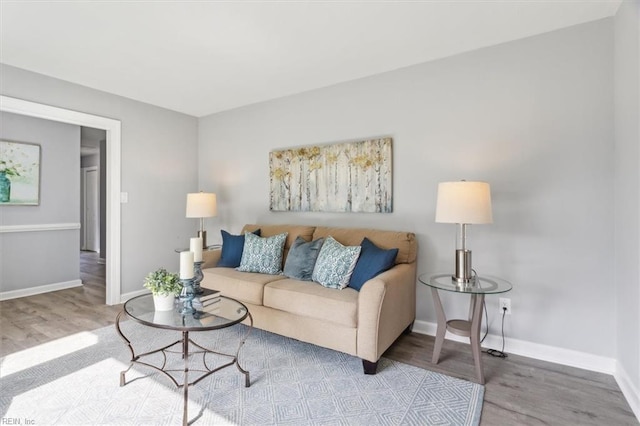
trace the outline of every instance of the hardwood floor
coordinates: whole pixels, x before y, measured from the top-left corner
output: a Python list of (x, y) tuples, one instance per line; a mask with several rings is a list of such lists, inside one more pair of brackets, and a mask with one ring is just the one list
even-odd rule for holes
[(4, 356), (27, 348), (86, 330), (94, 330), (114, 323), (116, 314), (122, 309), (122, 305), (112, 306), (105, 305), (105, 267), (97, 262), (98, 255), (93, 252), (81, 252), (80, 257), (81, 280), (84, 286), (0, 302), (0, 356)]
[[(495, 358), (483, 352), (484, 369), (486, 382), (481, 425), (639, 425), (638, 421), (612, 376), (510, 354), (507, 358)], [(433, 371), (468, 380), (473, 380), (475, 373), (470, 347), (466, 344), (445, 340), (438, 365), (430, 363), (435, 337), (412, 333), (400, 337), (385, 354), (385, 357)]]
[(87, 297), (96, 305), (104, 305), (106, 290), (106, 268), (104, 263), (100, 263), (98, 253), (89, 251), (80, 251), (80, 278), (87, 292)]
[[(486, 382), (481, 425), (635, 425), (639, 424), (612, 376), (513, 355), (503, 359), (483, 354)], [(96, 253), (83, 252), (81, 258), (81, 271), (82, 287), (0, 302), (1, 345), (0, 357), (52, 340), (82, 331), (91, 330), (113, 324), (121, 305), (105, 306), (104, 265), (98, 265)], [(433, 365), (430, 361), (434, 343), (433, 336), (412, 333), (400, 337), (384, 355), (388, 358), (463, 379), (472, 380), (475, 374), (469, 345), (445, 340), (439, 364)]]

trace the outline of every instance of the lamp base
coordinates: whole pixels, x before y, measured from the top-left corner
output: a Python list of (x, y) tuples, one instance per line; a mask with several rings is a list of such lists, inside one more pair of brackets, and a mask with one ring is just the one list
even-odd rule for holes
[(205, 249), (207, 248), (207, 243), (206, 239), (207, 231), (203, 230), (202, 231), (198, 231), (198, 238), (202, 238), (202, 244), (203, 244), (202, 248)]
[(455, 272), (453, 276), (452, 274), (452, 279), (458, 283), (469, 283), (475, 281), (474, 277), (472, 274), (472, 259), (471, 250), (461, 249), (457, 249), (455, 259)]

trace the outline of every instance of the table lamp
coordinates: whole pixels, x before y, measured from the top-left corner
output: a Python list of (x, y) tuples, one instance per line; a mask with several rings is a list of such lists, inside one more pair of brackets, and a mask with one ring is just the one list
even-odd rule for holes
[(187, 193), (186, 216), (188, 218), (200, 218), (200, 229), (198, 232), (198, 237), (202, 238), (203, 249), (207, 247), (206, 232), (204, 229), (204, 218), (209, 217), (214, 217), (217, 213), (216, 194), (212, 193), (205, 193), (201, 191), (197, 193)]
[(456, 245), (455, 266), (455, 272), (452, 279), (458, 283), (468, 283), (473, 282), (471, 250), (466, 249), (466, 225), (471, 224), (483, 224), (492, 223), (492, 214), (490, 188), (489, 184), (484, 182), (468, 182), (463, 180), (458, 182), (443, 182), (438, 185), (437, 203), (435, 221), (439, 223), (455, 223), (459, 225)]

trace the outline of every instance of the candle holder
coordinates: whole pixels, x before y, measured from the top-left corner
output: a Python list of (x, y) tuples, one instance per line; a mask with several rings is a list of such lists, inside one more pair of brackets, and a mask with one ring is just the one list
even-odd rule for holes
[(205, 291), (201, 288), (200, 283), (204, 277), (201, 266), (202, 268), (203, 261), (196, 261), (198, 262), (194, 262), (194, 279), (193, 277), (194, 285), (194, 292), (197, 296), (201, 294)]
[(196, 311), (192, 304), (195, 297), (194, 284), (193, 277), (188, 279), (180, 279), (181, 283), (183, 286), (182, 290), (180, 294), (180, 301), (183, 305), (183, 306), (180, 312), (183, 315), (187, 315), (194, 314)]

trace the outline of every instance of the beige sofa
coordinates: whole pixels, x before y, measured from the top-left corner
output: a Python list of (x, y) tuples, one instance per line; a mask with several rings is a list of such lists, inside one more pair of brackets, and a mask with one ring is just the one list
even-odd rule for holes
[(223, 295), (239, 300), (247, 306), (253, 318), (254, 326), (264, 330), (350, 354), (362, 358), (365, 374), (375, 374), (378, 360), (403, 331), (410, 331), (415, 318), (416, 302), (416, 266), (417, 242), (413, 233), (363, 229), (322, 227), (291, 225), (268, 225), (254, 224), (244, 226), (242, 233), (261, 229), (261, 236), (266, 237), (289, 232), (285, 244), (283, 266), (289, 249), (298, 235), (309, 241), (324, 237), (331, 236), (344, 245), (359, 245), (365, 236), (380, 248), (399, 248), (395, 266), (365, 283), (359, 292), (349, 287), (342, 290), (326, 288), (314, 282), (290, 279), (283, 275), (272, 275), (237, 271), (233, 268), (215, 267), (221, 254), (220, 250), (205, 251), (204, 256), (202, 287), (221, 291)]

